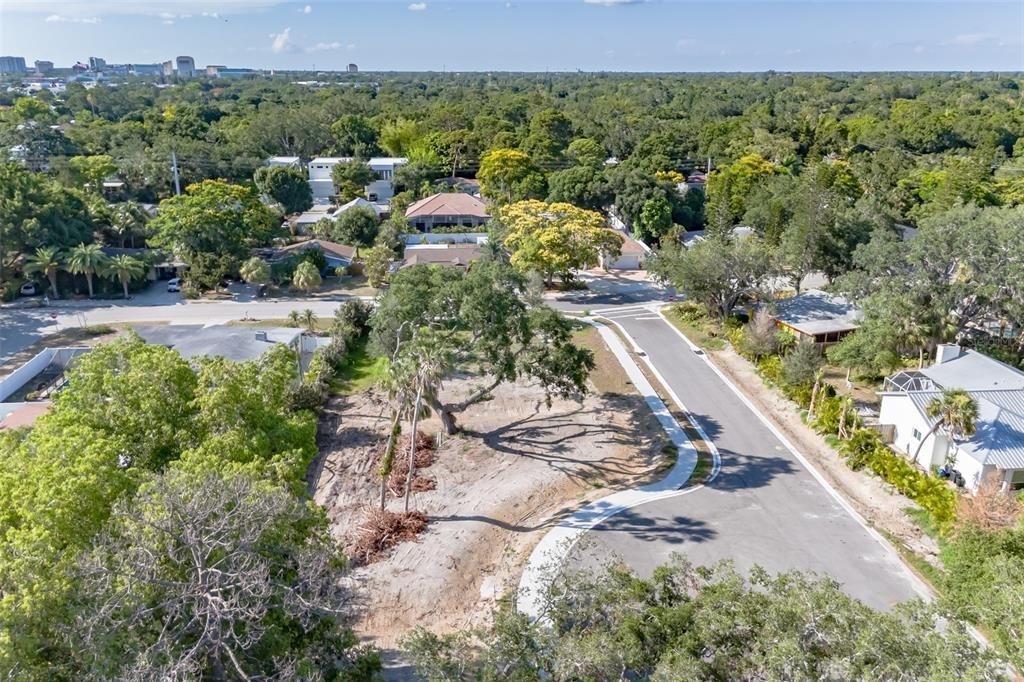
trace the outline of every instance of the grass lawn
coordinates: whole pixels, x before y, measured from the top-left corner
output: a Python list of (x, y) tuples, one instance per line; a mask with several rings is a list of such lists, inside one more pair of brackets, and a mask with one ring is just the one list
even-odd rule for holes
[(663, 312), (666, 318), (694, 343), (698, 346), (707, 350), (723, 350), (726, 346), (726, 340), (720, 336), (721, 332), (711, 323), (696, 323), (685, 320), (680, 316), (674, 306), (668, 306)]
[(615, 394), (626, 395), (637, 392), (635, 388), (618, 361), (602, 340), (597, 329), (589, 325), (584, 325), (574, 333), (573, 339), (576, 344), (593, 351), (595, 360), (595, 367), (590, 374), (590, 379), (596, 391), (601, 394)]
[(331, 393), (338, 395), (349, 395), (362, 392), (374, 386), (383, 375), (387, 367), (388, 361), (386, 357), (370, 355), (367, 349), (367, 340), (363, 339), (349, 351), (345, 364), (341, 367), (336, 376), (331, 382)]
[(287, 285), (279, 287), (275, 286), (269, 287), (266, 298), (307, 298), (328, 297), (341, 294), (353, 296), (377, 296), (379, 290), (369, 286), (366, 277), (362, 275), (347, 275), (342, 277), (332, 276), (324, 278), (323, 282), (319, 290), (311, 293), (296, 290)]
[[(226, 323), (227, 325), (236, 326), (277, 327), (288, 327), (292, 326), (288, 319), (280, 318), (269, 318), (271, 319), (249, 320), (234, 320)], [(314, 327), (314, 331), (329, 331), (334, 318), (330, 316), (325, 317), (319, 317), (315, 320)], [(305, 329), (305, 325), (300, 323), (299, 328)]]

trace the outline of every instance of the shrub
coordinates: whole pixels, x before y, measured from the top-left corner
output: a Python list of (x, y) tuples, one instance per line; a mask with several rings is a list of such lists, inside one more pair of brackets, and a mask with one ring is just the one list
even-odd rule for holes
[(689, 323), (698, 323), (707, 320), (708, 316), (706, 308), (702, 305), (694, 301), (686, 301), (678, 303), (673, 307), (674, 311), (679, 317), (682, 320)]
[(876, 450), (884, 445), (878, 432), (871, 429), (862, 428), (854, 431), (849, 439), (842, 441), (840, 448), (841, 454), (845, 456), (847, 464), (850, 468), (856, 471), (860, 470), (869, 464)]
[(813, 384), (815, 380), (815, 375), (825, 362), (820, 349), (811, 341), (800, 341), (783, 359), (783, 370), (782, 374), (783, 382), (790, 385)]

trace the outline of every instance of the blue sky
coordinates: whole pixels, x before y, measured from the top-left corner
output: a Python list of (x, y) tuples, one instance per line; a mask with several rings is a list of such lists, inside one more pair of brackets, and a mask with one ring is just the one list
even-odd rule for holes
[(470, 71), (501, 70), (728, 71), (805, 70), (1024, 70), (1024, 0), (1005, 2), (896, 2), (676, 0), (417, 0), (401, 2), (233, 0), (115, 0), (64, 2), (41, 0), (0, 0), (0, 53), (53, 61), (62, 66), (97, 55), (112, 63), (162, 61), (178, 55), (192, 55), (198, 65), (338, 69), (353, 61), (363, 70), (429, 70)]

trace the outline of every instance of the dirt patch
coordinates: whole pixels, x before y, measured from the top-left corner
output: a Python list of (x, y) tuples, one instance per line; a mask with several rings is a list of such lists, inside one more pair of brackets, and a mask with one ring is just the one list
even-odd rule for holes
[[(528, 554), (550, 526), (588, 501), (659, 475), (666, 436), (640, 396), (593, 392), (580, 403), (558, 400), (546, 408), (543, 392), (535, 386), (521, 383), (499, 386), (491, 400), (477, 405), (460, 416), (459, 422), (471, 431), (441, 441), (429, 472), (437, 489), (411, 493), (411, 508), (426, 513), (430, 525), (415, 541), (398, 545), (377, 562), (354, 570), (353, 575), (370, 602), (356, 630), (385, 650), (394, 647), (401, 636), (420, 625), (442, 633), (487, 622), (496, 599), (514, 589)], [(385, 403), (376, 394), (364, 393), (330, 400), (321, 425), (322, 464), (315, 499), (326, 508), (334, 537), (349, 545), (379, 494), (377, 460), (389, 426)], [(448, 382), (441, 393), (448, 399), (465, 396), (478, 381), (468, 377)], [(599, 358), (601, 384), (628, 381)], [(440, 424), (434, 417), (421, 422), (424, 433), (437, 434)], [(389, 495), (388, 510), (401, 511), (405, 501)]]
[(875, 476), (849, 469), (838, 453), (817, 433), (804, 423), (795, 404), (765, 384), (750, 363), (731, 348), (719, 351), (711, 351), (708, 355), (714, 362), (797, 448), (832, 485), (837, 488), (861, 515), (870, 523), (879, 528), (933, 565), (938, 565), (938, 545), (906, 514), (905, 509), (918, 506), (912, 500), (896, 492), (894, 488)]

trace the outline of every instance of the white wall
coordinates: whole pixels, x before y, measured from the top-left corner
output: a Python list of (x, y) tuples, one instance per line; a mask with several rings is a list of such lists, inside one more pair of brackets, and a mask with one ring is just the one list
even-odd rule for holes
[(0, 380), (0, 403), (39, 374), (52, 364), (65, 366), (75, 357), (89, 351), (87, 347), (46, 348), (13, 372)]
[(56, 353), (56, 349), (45, 349), (2, 380), (0, 380), (0, 401), (4, 400), (48, 367)]
[(984, 466), (974, 458), (965, 453), (960, 453), (955, 460), (954, 468), (959, 471), (965, 480), (965, 485), (968, 490), (974, 491), (978, 485), (995, 467), (990, 465)]
[(475, 244), (483, 244), (487, 242), (487, 233), (426, 233), (412, 232), (403, 235), (404, 243), (408, 246), (414, 246), (422, 244), (443, 244), (449, 242)]
[[(878, 423), (885, 425), (895, 425), (894, 447), (912, 456), (917, 449), (920, 442), (914, 435), (915, 428), (924, 437), (931, 427), (912, 402), (909, 396), (902, 394), (883, 394)], [(919, 455), (917, 463), (924, 468), (941, 465), (945, 462), (946, 448), (946, 438), (940, 432), (927, 437)]]

